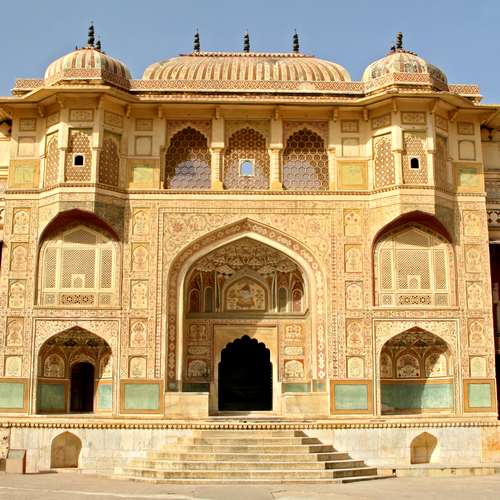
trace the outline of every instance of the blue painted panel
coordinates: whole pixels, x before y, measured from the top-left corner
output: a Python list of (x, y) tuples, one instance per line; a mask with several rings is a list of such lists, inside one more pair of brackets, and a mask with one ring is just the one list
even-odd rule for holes
[(112, 384), (99, 384), (97, 392), (97, 408), (101, 410), (112, 410)]
[(12, 382), (0, 382), (0, 408), (11, 409), (24, 409), (24, 383)]
[(334, 391), (335, 410), (368, 410), (368, 384), (335, 384)]
[(64, 384), (48, 384), (40, 383), (38, 387), (38, 396), (39, 406), (40, 410), (59, 410), (64, 411), (66, 410), (65, 399), (65, 388)]
[(135, 384), (125, 383), (124, 396), (125, 401), (124, 404), (126, 410), (160, 410), (160, 388), (159, 384), (151, 384), (145, 383)]
[(489, 383), (470, 383), (468, 386), (468, 404), (470, 408), (491, 408), (492, 404), (491, 397), (491, 387)]
[(414, 409), (447, 409), (453, 407), (453, 385), (448, 383), (438, 384), (428, 384), (405, 383), (401, 384), (382, 384), (381, 390), (382, 408), (383, 411)]

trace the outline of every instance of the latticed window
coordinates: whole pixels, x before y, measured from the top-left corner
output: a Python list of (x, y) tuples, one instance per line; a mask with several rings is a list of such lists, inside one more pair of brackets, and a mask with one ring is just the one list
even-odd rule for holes
[(287, 141), (286, 147), (283, 153), (283, 185), (285, 189), (296, 190), (329, 190), (328, 157), (325, 148), (323, 139), (315, 133), (307, 129), (303, 129), (293, 134)]
[(119, 145), (120, 137), (113, 134), (106, 133), (100, 153), (99, 162), (99, 171), (98, 182), (112, 186), (118, 186), (119, 178), (119, 168), (120, 164), (119, 149)]
[(373, 138), (374, 174), (374, 187), (377, 188), (396, 184), (395, 183), (395, 171), (394, 158), (392, 150), (392, 141), (390, 133)]
[(449, 243), (439, 236), (419, 226), (411, 226), (392, 232), (379, 242), (375, 250), (376, 304), (382, 306), (443, 306), (452, 305), (451, 294), (451, 277), (452, 256)]
[(58, 179), (59, 165), (59, 157), (58, 136), (56, 132), (47, 137), (46, 148), (45, 175), (45, 181), (44, 183), (45, 187), (50, 187), (57, 183)]
[(41, 276), (40, 280), (41, 296), (41, 303), (47, 305), (103, 306), (116, 304), (116, 243), (104, 235), (83, 226), (78, 226), (52, 238), (43, 245), (41, 253)]
[(91, 172), (92, 156), (90, 139), (91, 133), (91, 129), (70, 129), (68, 149), (66, 153), (65, 168), (65, 180), (76, 182), (89, 182), (91, 177)]
[[(227, 148), (224, 155), (224, 177), (223, 175), (224, 186), (228, 189), (269, 189), (270, 161), (264, 136), (255, 130), (249, 128), (245, 128), (235, 132), (229, 139)], [(240, 169), (241, 165), (251, 157), (253, 164), (253, 174), (249, 175)]]
[(210, 189), (211, 185), (210, 154), (205, 136), (194, 128), (189, 127), (173, 135), (166, 155), (165, 188), (170, 189)]

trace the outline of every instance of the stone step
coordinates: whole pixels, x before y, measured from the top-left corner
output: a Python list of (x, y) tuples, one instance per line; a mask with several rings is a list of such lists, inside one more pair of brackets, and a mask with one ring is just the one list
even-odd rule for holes
[[(340, 478), (321, 478), (303, 479), (296, 477), (293, 479), (287, 479), (277, 480), (256, 478), (232, 479), (224, 479), (222, 484), (227, 485), (235, 484), (233, 485), (250, 484), (248, 485), (265, 484), (335, 484), (356, 482), (363, 481), (394, 478), (396, 476), (388, 475), (384, 476), (380, 475), (361, 476)], [(192, 478), (184, 479), (180, 478), (170, 479), (163, 479), (135, 476), (117, 475), (110, 476), (114, 479), (155, 484), (173, 484), (206, 485), (221, 485), (221, 479), (196, 479)]]
[(235, 443), (231, 445), (203, 445), (171, 444), (162, 447), (158, 452), (171, 452), (175, 451), (179, 452), (214, 453), (257, 453), (261, 454), (268, 453), (320, 453), (335, 452), (336, 450), (330, 445), (317, 444), (317, 445), (254, 445), (239, 445)]
[(148, 468), (135, 468), (129, 466), (117, 469), (117, 473), (122, 475), (148, 478), (167, 479), (218, 479), (222, 480), (231, 479), (256, 479), (279, 480), (308, 479), (327, 479), (342, 478), (358, 476), (376, 476), (377, 472), (376, 468), (367, 467), (325, 470), (309, 470), (307, 469), (283, 470), (184, 470), (180, 471), (176, 470), (160, 470)]
[(217, 470), (221, 471), (242, 470), (248, 470), (252, 471), (259, 470), (323, 470), (353, 468), (364, 467), (365, 463), (361, 460), (347, 460), (332, 462), (285, 462), (281, 461), (273, 462), (268, 461), (264, 462), (258, 462), (214, 461), (174, 461), (162, 460), (132, 459), (126, 467), (146, 469), (152, 469), (164, 471), (179, 470), (179, 471), (190, 470)]
[(193, 452), (179, 453), (176, 448), (170, 452), (149, 452), (146, 458), (152, 460), (163, 460), (210, 461), (269, 461), (318, 462), (342, 460), (346, 460), (350, 458), (348, 453), (341, 452), (319, 453), (311, 453), (307, 452), (299, 453), (204, 453)]
[(308, 437), (303, 431), (295, 430), (273, 430), (269, 429), (241, 430), (228, 429), (226, 430), (195, 430), (191, 433), (193, 437), (218, 437), (234, 439), (235, 434), (240, 437), (249, 437), (253, 438), (257, 435), (263, 437)]
[(262, 437), (257, 434), (253, 437), (247, 437), (243, 438), (236, 435), (232, 437), (184, 437), (178, 438), (177, 443), (185, 445), (232, 445), (236, 444), (240, 446), (243, 445), (269, 445), (276, 446), (280, 445), (284, 446), (306, 444), (320, 444), (320, 442), (317, 438), (301, 437)]

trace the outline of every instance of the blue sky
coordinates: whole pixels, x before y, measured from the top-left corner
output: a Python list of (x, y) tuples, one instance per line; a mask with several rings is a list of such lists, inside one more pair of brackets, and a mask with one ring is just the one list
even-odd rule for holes
[(200, 31), (202, 50), (241, 50), (243, 33), (247, 28), (250, 33), (252, 51), (289, 51), (294, 28), (299, 32), (302, 51), (344, 65), (354, 80), (359, 80), (365, 65), (385, 54), (391, 45), (397, 31), (405, 32), (405, 48), (414, 51), (445, 71), (451, 83), (479, 83), (485, 102), (500, 103), (500, 2), (496, 0), (412, 0), (343, 0), (133, 0), (86, 0), (82, 2), (67, 0), (0, 0), (0, 19), (2, 27), (2, 48), (0, 52), (0, 95), (8, 95), (16, 77), (42, 78), (46, 66), (54, 59), (85, 43), (89, 21), (93, 20), (106, 52), (126, 62), (135, 78), (140, 78), (146, 66), (153, 62), (191, 51), (193, 34), (197, 27)]

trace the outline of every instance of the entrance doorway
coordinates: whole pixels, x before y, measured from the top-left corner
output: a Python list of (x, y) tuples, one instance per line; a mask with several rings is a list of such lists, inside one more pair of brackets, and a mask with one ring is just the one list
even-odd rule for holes
[(75, 412), (93, 412), (94, 387), (94, 367), (91, 363), (85, 362), (73, 364), (71, 371), (71, 392), (70, 411)]
[(221, 360), (218, 366), (218, 385), (219, 389), (218, 398), (220, 411), (272, 411), (273, 376), (269, 350), (264, 343), (260, 343), (256, 340), (246, 335), (225, 346), (221, 353)]

